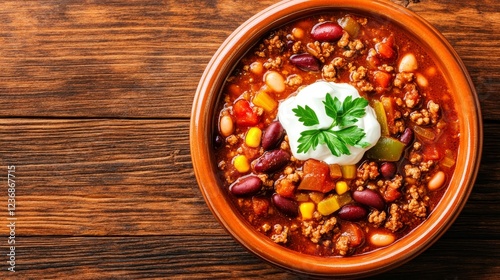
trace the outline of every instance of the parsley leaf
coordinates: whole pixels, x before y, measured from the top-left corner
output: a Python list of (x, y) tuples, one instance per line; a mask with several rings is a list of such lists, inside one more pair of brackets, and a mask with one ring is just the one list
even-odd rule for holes
[(350, 155), (350, 152), (344, 140), (334, 131), (329, 130), (322, 133), (324, 133), (327, 140), (326, 142), (327, 146), (333, 155), (338, 156), (336, 157), (343, 155), (341, 154)]
[(336, 96), (334, 100), (331, 96), (332, 95), (327, 94), (323, 103), (325, 106), (325, 111), (327, 115), (328, 116), (334, 120), (334, 124), (332, 125), (335, 125), (338, 117), (339, 110), (341, 110), (342, 106), (338, 98)]
[(312, 148), (313, 150), (321, 143), (325, 142), (323, 138), (322, 131), (320, 130), (309, 130), (301, 132), (301, 136), (298, 140), (299, 144), (298, 149), (298, 153), (302, 153), (306, 152)]
[[(349, 96), (345, 98), (344, 102), (340, 102), (337, 97), (333, 98), (327, 93), (323, 102), (325, 106), (325, 111), (326, 115), (332, 118), (332, 123), (328, 129), (312, 129), (301, 132), (298, 142), (298, 153), (305, 153), (311, 149), (315, 150), (319, 144), (326, 144), (332, 154), (336, 156), (347, 155), (351, 155), (348, 146), (368, 147), (370, 143), (361, 140), (366, 136), (364, 130), (354, 125), (359, 118), (363, 117), (366, 113), (365, 109), (369, 102), (363, 98), (353, 98)], [(313, 126), (320, 123), (315, 112), (308, 106), (303, 107), (299, 105), (292, 110), (302, 123), (306, 126)], [(334, 127), (338, 127), (338, 130), (333, 130)]]
[(366, 114), (365, 109), (368, 104), (367, 100), (363, 98), (357, 98), (352, 101), (352, 96), (347, 96), (342, 105), (342, 109), (339, 118), (338, 125), (342, 127), (353, 125), (358, 119), (362, 117)]
[(317, 116), (315, 112), (310, 107), (306, 105), (305, 108), (299, 105), (297, 108), (291, 110), (295, 113), (295, 116), (299, 117), (299, 121), (303, 123), (306, 126), (311, 126), (319, 124), (319, 121)]

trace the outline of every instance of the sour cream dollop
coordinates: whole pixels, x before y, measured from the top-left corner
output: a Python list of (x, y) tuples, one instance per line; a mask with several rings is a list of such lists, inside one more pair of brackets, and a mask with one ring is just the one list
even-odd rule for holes
[[(355, 164), (360, 161), (366, 151), (375, 145), (381, 136), (381, 127), (377, 120), (375, 112), (370, 106), (366, 106), (366, 114), (354, 124), (365, 131), (365, 137), (361, 140), (370, 144), (370, 145), (364, 148), (352, 146), (348, 146), (351, 155), (346, 155), (336, 156), (332, 154), (326, 144), (320, 144), (314, 149), (310, 149), (304, 153), (297, 153), (299, 144), (298, 140), (301, 136), (301, 132), (312, 129), (328, 129), (332, 123), (332, 118), (326, 115), (324, 101), (327, 93), (333, 98), (337, 97), (341, 103), (348, 96), (352, 96), (353, 99), (360, 97), (359, 92), (351, 85), (344, 83), (335, 83), (322, 81), (318, 81), (301, 89), (296, 95), (291, 96), (280, 103), (278, 110), (278, 119), (287, 133), (290, 147), (294, 157), (300, 160), (306, 160), (311, 158), (325, 162), (329, 164), (337, 164), (344, 165)], [(309, 126), (304, 126), (292, 110), (298, 107), (299, 105), (303, 107), (308, 106), (315, 111), (319, 121), (319, 125)], [(339, 130), (339, 127), (334, 127), (333, 130)]]

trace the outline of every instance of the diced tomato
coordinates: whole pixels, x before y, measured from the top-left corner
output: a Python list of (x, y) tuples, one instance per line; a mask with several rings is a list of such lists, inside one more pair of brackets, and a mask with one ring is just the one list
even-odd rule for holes
[(429, 145), (425, 146), (422, 152), (423, 154), (424, 160), (439, 160), (441, 157), (440, 153), (436, 146), (432, 145)]
[(375, 48), (377, 52), (382, 58), (387, 59), (392, 59), (396, 58), (396, 52), (394, 44), (394, 38), (393, 36), (389, 36), (389, 37), (384, 39), (383, 41), (376, 44)]
[(372, 68), (377, 68), (381, 64), (380, 60), (376, 54), (373, 55), (369, 54), (366, 59), (368, 63), (368, 65)]
[(388, 187), (384, 192), (383, 195), (383, 197), (386, 202), (390, 202), (394, 201), (400, 197), (401, 197), (402, 194), (401, 193), (398, 189), (396, 189)]
[(330, 176), (330, 170), (329, 166), (325, 163), (317, 160), (309, 159), (304, 164), (303, 170), (304, 176), (298, 188), (298, 189), (305, 190), (315, 191), (319, 192), (326, 193), (330, 191), (335, 188), (335, 184)]
[(364, 233), (363, 231), (357, 224), (349, 222), (345, 222), (341, 224), (341, 228), (342, 234), (348, 237), (350, 242), (350, 246), (355, 247), (356, 247), (360, 245), (364, 242)]
[(379, 87), (384, 89), (389, 87), (392, 78), (391, 74), (388, 73), (383, 71), (374, 71), (373, 74), (373, 81), (377, 89)]
[(239, 99), (233, 106), (233, 113), (236, 120), (237, 125), (244, 126), (253, 126), (258, 124), (260, 120), (260, 118), (257, 114), (257, 113), (253, 111), (248, 101), (244, 99)]

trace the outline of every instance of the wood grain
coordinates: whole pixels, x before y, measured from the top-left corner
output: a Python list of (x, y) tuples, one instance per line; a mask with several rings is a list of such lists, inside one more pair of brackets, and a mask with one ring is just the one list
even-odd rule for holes
[[(260, 10), (278, 1), (163, 1), (128, 1), (124, 3), (111, 1), (99, 4), (89, 1), (32, 1), (25, 5), (17, 1), (4, 1), (0, 8), (0, 66), (0, 116), (47, 117), (109, 117), (132, 118), (188, 118), (194, 93), (199, 79), (211, 56), (222, 42), (237, 26)], [(483, 107), (485, 119), (499, 118), (495, 105), (500, 101), (500, 75), (495, 58), (500, 56), (500, 37), (493, 36), (500, 28), (499, 1), (482, 0), (483, 6), (477, 2), (465, 1), (459, 5), (444, 1), (426, 1), (422, 3), (411, 3), (407, 6), (437, 27), (453, 45), (464, 61), (477, 88)], [(442, 20), (443, 14), (447, 15), (447, 21)]]
[[(211, 56), (227, 36), (245, 20), (279, 0), (247, 1), (234, 0), (172, 1), (131, 0), (9, 1), (0, 4), (0, 185), (0, 206), (0, 273), (0, 279), (100, 279), (299, 279), (299, 277), (269, 265), (249, 253), (226, 233), (213, 216), (203, 200), (193, 173), (189, 147), (189, 120), (192, 101), (200, 77)], [(434, 279), (495, 279), (500, 273), (500, 191), (500, 108), (500, 67), (497, 59), (500, 55), (500, 5), (499, 1), (393, 0), (420, 15), (442, 32), (463, 60), (476, 87), (484, 118), (484, 152), (477, 181), (469, 200), (457, 220), (438, 242), (411, 262), (373, 279), (429, 278)], [(6, 201), (7, 165), (16, 165), (16, 274), (7, 272), (8, 235)]]

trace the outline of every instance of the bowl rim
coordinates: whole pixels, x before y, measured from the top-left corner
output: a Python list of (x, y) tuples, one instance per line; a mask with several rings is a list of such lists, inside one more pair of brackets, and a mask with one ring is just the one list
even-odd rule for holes
[[(276, 3), (256, 14), (239, 26), (221, 45), (208, 64), (200, 80), (193, 102), (190, 126), (190, 144), (194, 170), (200, 190), (210, 210), (230, 235), (251, 252), (272, 264), (293, 272), (317, 276), (367, 276), (382, 272), (407, 262), (431, 246), (453, 223), (464, 206), (471, 192), (478, 172), (482, 149), (482, 120), (480, 106), (474, 86), (465, 66), (456, 52), (443, 35), (421, 17), (406, 8), (388, 1), (378, 0), (289, 0)], [(380, 16), (395, 23), (397, 17), (408, 26), (419, 26), (418, 31), (407, 31), (417, 38), (432, 38), (435, 56), (452, 89), (461, 89), (465, 99), (455, 100), (456, 106), (466, 113), (460, 115), (460, 146), (456, 166), (462, 164), (465, 168), (455, 171), (450, 184), (458, 185), (455, 194), (448, 189), (437, 206), (424, 223), (429, 226), (420, 226), (404, 237), (396, 242), (399, 246), (388, 246), (366, 254), (342, 258), (326, 258), (302, 254), (276, 244), (251, 228), (246, 221), (242, 221), (239, 213), (232, 207), (231, 211), (227, 211), (228, 205), (223, 197), (227, 194), (219, 187), (218, 177), (211, 175), (216, 173), (211, 147), (214, 111), (220, 95), (220, 90), (226, 78), (236, 63), (257, 40), (266, 33), (283, 24), (307, 15), (325, 11), (325, 9), (340, 9), (353, 11), (370, 16)], [(460, 74), (450, 79), (450, 73)], [(469, 104), (465, 109), (457, 105)], [(398, 28), (405, 28), (400, 23)], [(378, 15), (382, 11), (385, 15)]]

